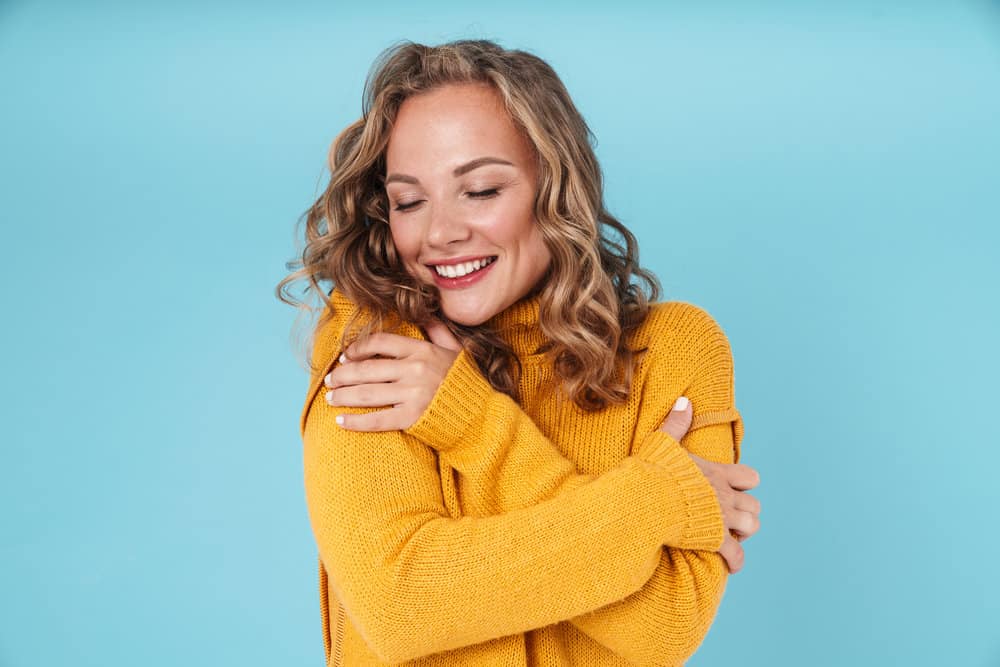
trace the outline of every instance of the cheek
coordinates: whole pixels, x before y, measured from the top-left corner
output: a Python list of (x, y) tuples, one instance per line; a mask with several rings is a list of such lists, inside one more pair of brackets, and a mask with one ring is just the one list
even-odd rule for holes
[(415, 237), (412, 233), (407, 233), (405, 227), (398, 225), (390, 224), (390, 228), (393, 245), (402, 260), (406, 262), (414, 260), (419, 250), (419, 239)]
[(537, 222), (532, 214), (521, 229), (520, 240), (521, 253), (525, 261), (539, 274), (543, 273), (551, 261), (551, 255)]
[(390, 225), (393, 245), (401, 263), (408, 274), (413, 277), (419, 279), (421, 275), (421, 267), (417, 261), (420, 253), (421, 243), (419, 236), (407, 231), (405, 226), (400, 226)]
[(532, 210), (528, 207), (517, 220), (515, 235), (525, 259), (529, 260), (533, 263), (544, 263), (548, 258), (548, 250)]
[(536, 233), (533, 210), (530, 204), (521, 203), (504, 207), (498, 207), (485, 216), (479, 218), (477, 226), (480, 232), (496, 245), (503, 247), (511, 247), (520, 246), (525, 253), (525, 243), (531, 244), (530, 238)]
[(551, 262), (551, 255), (540, 234), (536, 234), (533, 238), (531, 249), (531, 263), (535, 268), (535, 273), (539, 275), (543, 274)]

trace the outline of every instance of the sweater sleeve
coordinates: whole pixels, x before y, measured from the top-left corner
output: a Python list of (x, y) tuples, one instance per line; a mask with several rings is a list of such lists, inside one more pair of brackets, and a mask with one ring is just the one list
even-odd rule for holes
[[(679, 327), (686, 332), (683, 355), (663, 347), (661, 337), (654, 337), (644, 377), (633, 455), (651, 462), (668, 462), (681, 490), (670, 503), (661, 506), (663, 514), (677, 525), (705, 528), (705, 521), (715, 520), (719, 511), (713, 490), (681, 447), (706, 459), (721, 462), (736, 462), (743, 423), (734, 404), (732, 358), (728, 341), (716, 322), (702, 309), (684, 304)], [(490, 394), (487, 383), (472, 368), (470, 360), (460, 358), (429, 409), (409, 431), (444, 448), (442, 455), (447, 462), (471, 479), (490, 486), (479, 493), (494, 500), (493, 511), (501, 512), (549, 498), (586, 481), (588, 476), (575, 474), (575, 466), (535, 429), (517, 405)], [(656, 569), (640, 590), (607, 606), (569, 619), (580, 631), (635, 664), (679, 664), (692, 655), (704, 639), (720, 604), (728, 574), (724, 559), (715, 551), (721, 542), (721, 518), (718, 540), (708, 544), (702, 531), (688, 534), (662, 548)], [(679, 357), (690, 359), (687, 370), (688, 386), (682, 393), (691, 398), (695, 413), (691, 428), (679, 444), (659, 428), (675, 398), (662, 380), (670, 375), (665, 367)], [(488, 435), (465, 442), (468, 432)], [(469, 406), (486, 406), (486, 410), (472, 410)], [(494, 402), (504, 409), (489, 409)]]
[[(323, 399), (315, 377), (302, 417), (306, 498), (311, 523), (321, 557), (340, 601), (372, 650), (387, 662), (398, 662), (544, 626), (577, 616), (623, 599), (640, 589), (660, 565), (663, 544), (699, 536), (707, 549), (722, 542), (718, 506), (706, 521), (693, 514), (690, 522), (679, 522), (664, 510), (693, 489), (694, 499), (703, 498), (704, 478), (692, 477), (689, 458), (675, 443), (663, 441), (599, 476), (575, 475), (559, 461), (561, 473), (543, 475), (542, 480), (564, 479), (560, 493), (494, 516), (452, 518), (443, 501), (435, 451), (410, 432), (396, 431), (366, 433), (343, 430), (334, 423), (335, 412), (371, 410), (367, 408), (330, 408)], [(317, 341), (316, 349), (329, 361), (337, 352), (328, 335)]]
[[(705, 638), (714, 620), (723, 596), (728, 576), (728, 569), (721, 553), (705, 550), (688, 550), (665, 546), (661, 551), (659, 564), (651, 577), (640, 590), (615, 603), (572, 619), (574, 625), (594, 640), (633, 663), (645, 665), (681, 665), (694, 654)], [(734, 463), (733, 429), (729, 423), (707, 425), (691, 432), (682, 439), (684, 447), (705, 459)]]
[[(723, 596), (729, 572), (724, 559), (716, 550), (694, 550), (665, 546), (660, 552), (660, 561), (652, 576), (640, 590), (615, 603), (571, 620), (575, 626), (596, 641), (633, 663), (645, 665), (682, 665), (699, 648), (713, 623)], [(685, 449), (707, 460), (723, 463), (737, 463), (743, 432), (742, 418), (735, 407), (733, 360), (729, 343), (721, 328), (704, 310), (684, 303), (688, 345), (693, 361), (688, 372), (688, 386), (682, 393), (691, 399), (695, 415), (691, 427), (680, 443)], [(660, 379), (667, 375), (666, 367), (678, 353), (668, 354), (653, 344), (640, 405), (640, 419), (636, 434), (640, 448), (650, 438), (674, 439), (657, 429), (670, 411), (674, 397), (665, 392)]]
[[(444, 461), (473, 483), (480, 484), (477, 495), (489, 500), (484, 512), (496, 514), (527, 507), (593, 482), (598, 476), (577, 472), (575, 463), (564, 455), (512, 398), (492, 388), (469, 355), (463, 350), (456, 359), (427, 409), (405, 432), (436, 450)], [(663, 482), (671, 492), (658, 509), (672, 527), (662, 543), (688, 549), (714, 549), (721, 545), (723, 534), (721, 511), (713, 489), (698, 467), (675, 440), (665, 433), (656, 430), (633, 445), (631, 456), (656, 467), (668, 475)]]

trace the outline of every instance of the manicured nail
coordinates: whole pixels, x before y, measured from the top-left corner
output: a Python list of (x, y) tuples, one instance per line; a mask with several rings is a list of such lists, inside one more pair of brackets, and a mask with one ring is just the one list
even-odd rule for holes
[(344, 363), (346, 363), (347, 359), (345, 355), (343, 354), (341, 354), (339, 358), (339, 362), (343, 364)]
[(686, 410), (689, 404), (689, 400), (684, 396), (680, 396), (675, 402), (672, 409), (680, 411)]
[(344, 421), (344, 416), (342, 415), (337, 415), (335, 418), (336, 423), (339, 425), (343, 425)]
[(333, 390), (328, 390), (325, 395), (326, 401), (332, 405), (332, 402)]

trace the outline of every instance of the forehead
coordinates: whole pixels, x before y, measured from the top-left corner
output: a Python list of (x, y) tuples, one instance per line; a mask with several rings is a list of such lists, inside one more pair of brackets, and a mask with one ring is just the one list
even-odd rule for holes
[(413, 168), (432, 163), (444, 167), (488, 154), (507, 158), (516, 163), (524, 162), (531, 148), (506, 110), (499, 94), (491, 85), (474, 83), (448, 85), (410, 97), (400, 107), (391, 132), (386, 154), (387, 165), (397, 165), (405, 170), (412, 162)]

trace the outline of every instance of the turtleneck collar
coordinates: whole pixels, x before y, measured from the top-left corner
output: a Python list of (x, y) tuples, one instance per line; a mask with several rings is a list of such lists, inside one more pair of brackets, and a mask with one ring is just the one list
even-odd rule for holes
[(535, 293), (527, 296), (487, 320), (486, 324), (498, 332), (502, 339), (511, 345), (516, 355), (522, 359), (535, 353), (546, 340), (540, 326), (540, 293)]

